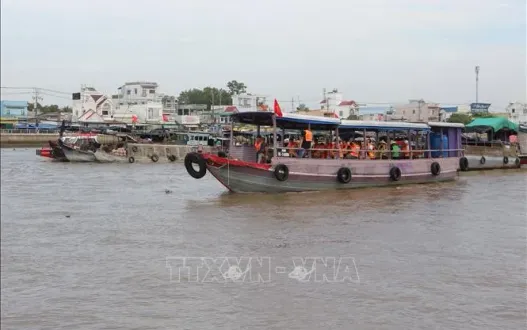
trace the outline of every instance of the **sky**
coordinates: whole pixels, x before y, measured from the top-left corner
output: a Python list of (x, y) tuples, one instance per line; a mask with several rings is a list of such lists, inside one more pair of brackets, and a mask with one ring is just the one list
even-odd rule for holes
[[(476, 88), (474, 66), (480, 65), (479, 101), (493, 103), (493, 109), (502, 108), (512, 101), (526, 101), (527, 88), (526, 83), (526, 0), (279, 0), (194, 0), (190, 1), (154, 0), (145, 1), (131, 0), (1, 0), (1, 86), (6, 87), (40, 87), (67, 93), (77, 92), (82, 84), (89, 84), (106, 93), (113, 93), (126, 81), (144, 80), (158, 82), (160, 92), (177, 95), (183, 90), (208, 86), (223, 87), (230, 79), (246, 83), (249, 92), (275, 97), (282, 102), (293, 99), (316, 109), (322, 97), (322, 89), (338, 88), (345, 98), (362, 103), (403, 103), (409, 99), (423, 98), (428, 101), (446, 104), (470, 103), (475, 101)], [(42, 103), (70, 104), (68, 94), (48, 93)], [(29, 96), (22, 91), (2, 89), (2, 99), (23, 99)]]

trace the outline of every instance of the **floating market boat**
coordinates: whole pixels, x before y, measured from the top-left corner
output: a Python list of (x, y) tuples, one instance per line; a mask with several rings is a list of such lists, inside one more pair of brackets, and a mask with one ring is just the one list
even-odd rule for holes
[[(510, 140), (511, 136), (518, 134), (519, 129), (518, 125), (503, 117), (493, 117), (489, 118), (477, 118), (465, 126), (465, 132), (476, 136), (470, 139), (464, 139), (463, 144), (465, 151), (466, 163), (460, 164), (461, 171), (496, 169), (513, 169), (521, 166), (518, 144)], [(486, 138), (480, 139), (481, 134), (486, 134)]]

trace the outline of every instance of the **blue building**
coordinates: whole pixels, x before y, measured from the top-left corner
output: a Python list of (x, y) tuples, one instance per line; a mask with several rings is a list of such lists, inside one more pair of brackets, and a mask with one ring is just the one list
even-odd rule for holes
[(13, 128), (17, 123), (19, 118), (26, 118), (28, 113), (28, 101), (9, 101), (0, 101), (0, 128)]
[(0, 101), (0, 117), (5, 118), (11, 118), (26, 117), (27, 115), (28, 105), (28, 101)]

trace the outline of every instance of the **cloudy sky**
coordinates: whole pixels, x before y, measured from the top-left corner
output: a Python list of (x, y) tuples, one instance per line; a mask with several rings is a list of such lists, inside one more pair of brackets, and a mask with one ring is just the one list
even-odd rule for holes
[[(480, 99), (502, 107), (510, 101), (526, 101), (526, 0), (267, 0), (263, 1), (249, 0), (141, 0), (1, 0), (1, 86), (34, 86), (66, 92), (76, 92), (81, 84), (90, 84), (110, 94), (124, 81), (149, 80), (158, 82), (162, 92), (178, 95), (182, 89), (212, 85), (220, 87), (232, 79), (244, 82), (252, 93), (265, 94), (283, 100), (298, 99), (307, 104), (315, 104), (321, 99), (322, 89), (338, 88), (347, 98), (366, 103), (403, 102), (411, 97), (444, 103), (467, 103), (475, 100), (475, 64), (480, 66)], [(56, 102), (67, 104), (68, 100), (46, 96), (44, 103)], [(4, 88), (2, 98), (14, 99), (26, 96), (6, 93)]]

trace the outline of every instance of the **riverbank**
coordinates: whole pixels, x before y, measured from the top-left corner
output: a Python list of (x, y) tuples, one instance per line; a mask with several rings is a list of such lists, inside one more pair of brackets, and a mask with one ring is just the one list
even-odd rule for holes
[(60, 137), (58, 133), (0, 133), (0, 148), (27, 147), (40, 147), (47, 144), (48, 140), (56, 140)]

